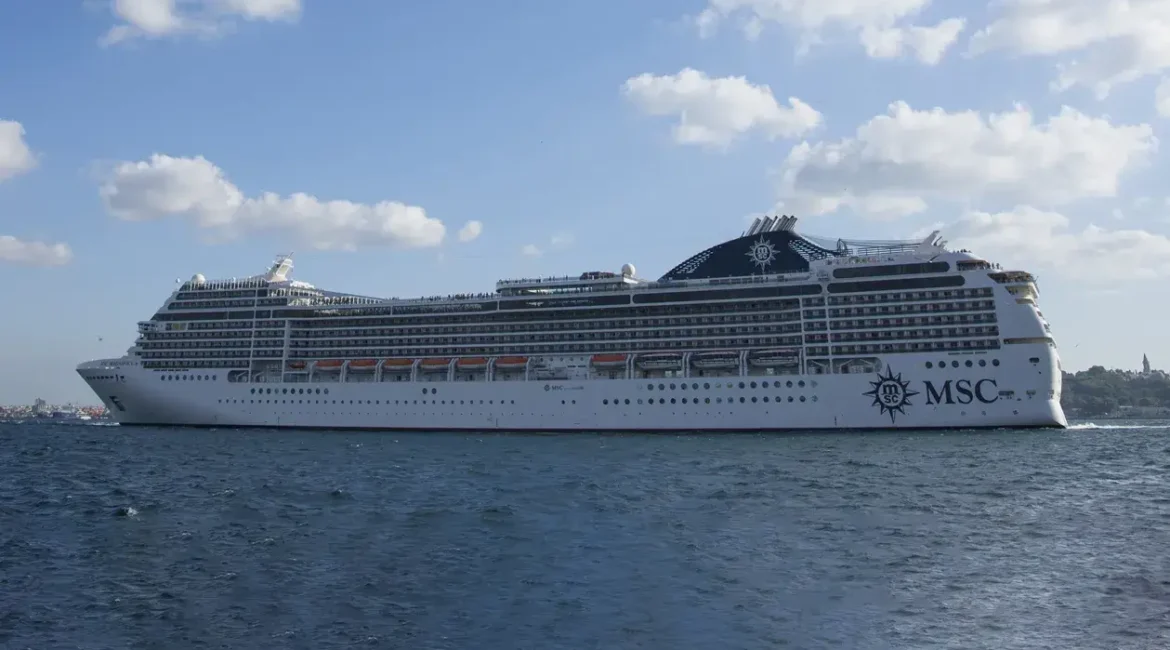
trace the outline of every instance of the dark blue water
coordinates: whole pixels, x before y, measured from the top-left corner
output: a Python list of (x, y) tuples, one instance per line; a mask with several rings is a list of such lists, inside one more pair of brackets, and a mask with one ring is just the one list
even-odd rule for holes
[(1166, 648), (1170, 637), (1170, 427), (1147, 423), (1146, 428), (1087, 428), (1036, 432), (677, 436), (522, 436), (123, 429), (109, 426), (7, 426), (0, 429), (0, 648), (392, 648), (427, 649), (672, 648)]

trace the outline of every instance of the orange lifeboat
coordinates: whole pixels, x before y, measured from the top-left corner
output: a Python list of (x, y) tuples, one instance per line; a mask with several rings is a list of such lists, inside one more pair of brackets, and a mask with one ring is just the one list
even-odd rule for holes
[(289, 361), (287, 365), (290, 370), (303, 370), (306, 366), (306, 362), (298, 360), (299, 361)]
[(393, 368), (394, 369), (410, 368), (413, 365), (414, 359), (385, 359), (382, 366), (387, 369)]
[(600, 367), (617, 367), (624, 366), (629, 355), (623, 354), (597, 354), (592, 357), (591, 361), (592, 365)]
[(423, 359), (420, 363), (420, 368), (427, 371), (445, 370), (449, 366), (450, 360), (449, 358), (431, 358), (429, 359)]
[(467, 371), (480, 370), (485, 369), (488, 361), (486, 357), (468, 357), (458, 359), (456, 366), (458, 370)]
[(341, 368), (343, 362), (340, 360), (321, 360), (314, 363), (314, 368), (321, 370), (337, 370)]
[(360, 359), (356, 360), (353, 360), (348, 363), (351, 370), (373, 370), (377, 365), (377, 360), (371, 359)]
[(498, 369), (504, 370), (521, 369), (527, 366), (528, 357), (520, 356), (509, 356), (507, 357), (500, 357), (496, 359), (495, 366)]

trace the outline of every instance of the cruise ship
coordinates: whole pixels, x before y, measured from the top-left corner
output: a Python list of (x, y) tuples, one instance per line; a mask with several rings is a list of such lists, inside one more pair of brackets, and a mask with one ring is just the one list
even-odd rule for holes
[(562, 277), (500, 280), (493, 292), (412, 299), (370, 297), (331, 291), (292, 278), (292, 256), (279, 256), (266, 273), (242, 279), (210, 280), (198, 274), (178, 286), (151, 318), (138, 324), (138, 338), (124, 357), (84, 362), (77, 369), (116, 420), (124, 425), (494, 431), (759, 431), (1067, 427), (1060, 403), (1061, 371), (1056, 345), (1040, 308), (1035, 277), (1024, 270), (1007, 270), (966, 250), (950, 250), (937, 231), (920, 240), (869, 242), (815, 237), (797, 233), (795, 216), (758, 217), (742, 235), (688, 257), (656, 280), (643, 280), (629, 263), (616, 272), (593, 271)]

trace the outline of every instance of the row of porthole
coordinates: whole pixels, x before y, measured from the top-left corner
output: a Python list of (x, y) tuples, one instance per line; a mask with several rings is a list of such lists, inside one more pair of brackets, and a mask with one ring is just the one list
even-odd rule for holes
[[(738, 389), (744, 389), (749, 388), (753, 389), (760, 388), (766, 389), (770, 387), (775, 388), (781, 388), (781, 381), (777, 380), (772, 382), (764, 381), (738, 382)], [(667, 384), (660, 383), (656, 385), (651, 383), (646, 386), (647, 390), (676, 390), (676, 383)], [(789, 380), (784, 383), (787, 388), (799, 387), (804, 388), (807, 383), (803, 380), (794, 381)], [(689, 385), (692, 390), (699, 390), (700, 386), (698, 382), (693, 382)], [(688, 390), (688, 383), (677, 384), (677, 389)], [(702, 383), (702, 389), (710, 390), (713, 385), (708, 382)], [(733, 382), (728, 382), (725, 387), (732, 390), (736, 387)], [(714, 388), (719, 389), (725, 386), (721, 383), (715, 383)], [(811, 381), (811, 387), (817, 387), (817, 381)]]
[[(750, 403), (756, 403), (760, 401), (767, 404), (771, 401), (768, 395), (761, 398), (754, 396), (750, 398)], [(611, 400), (607, 399), (602, 400), (603, 405), (621, 405), (623, 401), (616, 399)], [(720, 397), (715, 397), (715, 404), (720, 404), (724, 403), (724, 398)], [(699, 404), (699, 398), (690, 398), (689, 404)], [(737, 399), (741, 404), (746, 403), (749, 399), (742, 396)], [(712, 398), (708, 397), (703, 399), (703, 404), (712, 404)], [(657, 404), (667, 404), (666, 398), (658, 398)], [(775, 403), (780, 403), (784, 401), (782, 397), (778, 396), (774, 400)], [(793, 396), (788, 396), (786, 401), (790, 403), (796, 401)], [(645, 403), (652, 404), (656, 403), (654, 398), (649, 398)], [(735, 398), (729, 398), (725, 401), (729, 404), (735, 403)], [(685, 397), (680, 399), (682, 404), (688, 404), (688, 398)], [(806, 402), (806, 396), (799, 396), (799, 402)], [(669, 398), (669, 404), (676, 404), (676, 398)], [(624, 405), (631, 405), (631, 400), (627, 398), (624, 401)], [(818, 400), (817, 396), (812, 396), (811, 401), (816, 402)], [(643, 404), (643, 399), (636, 399), (637, 404)]]
[[(269, 400), (218, 399), (218, 403), (252, 403), (269, 404), (273, 403), (284, 404), (323, 404), (382, 405), (382, 400), (281, 400), (277, 399)], [(402, 405), (419, 404), (420, 400), (395, 400), (393, 405)], [(498, 405), (515, 404), (515, 400), (498, 400)], [(477, 400), (459, 400), (460, 405), (468, 404), (475, 405)], [(448, 405), (448, 401), (444, 400), (440, 401), (431, 400), (430, 404)], [(497, 400), (486, 400), (487, 405), (497, 405)], [(485, 405), (485, 400), (478, 400), (479, 405)], [(390, 401), (386, 400), (384, 405), (391, 405)], [(455, 405), (455, 401), (451, 400), (449, 405)], [(427, 404), (427, 400), (421, 400), (422, 404)]]
[(249, 390), (251, 394), (273, 394), (274, 392), (278, 394), (329, 394), (329, 388), (306, 389), (302, 388), (285, 388), (281, 389), (265, 388), (253, 388)]
[(217, 376), (213, 375), (192, 375), (188, 374), (174, 375), (164, 374), (160, 376), (160, 380), (167, 381), (187, 380), (202, 381), (213, 381), (217, 380)]
[[(960, 366), (959, 361), (953, 359), (950, 363), (951, 368), (957, 368)], [(947, 367), (947, 361), (942, 361), (937, 364), (938, 369), (942, 369)], [(979, 367), (987, 367), (987, 361), (981, 358), (978, 362)], [(965, 361), (965, 366), (969, 368), (973, 367), (975, 363), (969, 359)], [(928, 369), (934, 368), (934, 362), (927, 361), (924, 366)], [(990, 365), (997, 367), (1001, 364), (998, 359), (993, 359)]]

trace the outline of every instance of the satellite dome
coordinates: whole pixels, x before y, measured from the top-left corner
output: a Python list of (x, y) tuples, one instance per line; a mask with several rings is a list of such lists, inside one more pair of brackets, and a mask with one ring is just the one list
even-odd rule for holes
[(634, 277), (636, 273), (635, 265), (629, 263), (625, 263), (621, 268), (621, 272), (624, 277)]
[(203, 284), (206, 280), (204, 275), (200, 273), (197, 273), (192, 277), (191, 282), (197, 284)]

